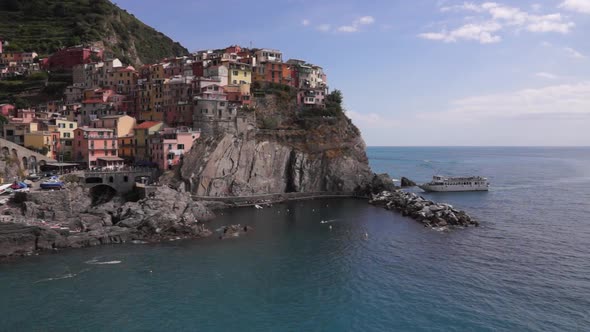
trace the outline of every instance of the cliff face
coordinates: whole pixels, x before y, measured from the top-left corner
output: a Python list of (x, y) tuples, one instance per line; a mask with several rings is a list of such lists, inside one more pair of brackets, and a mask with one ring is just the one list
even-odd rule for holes
[(258, 125), (249, 127), (248, 131), (233, 133), (223, 132), (198, 142), (185, 157), (180, 173), (180, 178), (194, 194), (201, 196), (244, 196), (262, 194), (292, 192), (350, 192), (363, 190), (372, 180), (374, 176), (370, 169), (365, 151), (365, 144), (358, 130), (343, 113), (332, 117), (312, 117), (302, 118), (298, 115), (290, 117), (283, 116), (284, 121), (274, 129), (260, 129), (265, 111), (257, 109)]

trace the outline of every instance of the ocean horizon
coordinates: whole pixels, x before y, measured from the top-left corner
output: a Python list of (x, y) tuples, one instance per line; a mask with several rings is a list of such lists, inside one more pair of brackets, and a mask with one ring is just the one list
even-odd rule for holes
[(480, 222), (480, 226), (441, 232), (426, 228), (416, 221), (356, 199), (341, 199), (289, 202), (262, 209), (246, 208), (223, 211), (208, 227), (220, 233), (224, 225), (240, 223), (254, 228), (246, 236), (231, 240), (205, 239), (142, 245), (113, 245), (82, 249), (72, 249), (20, 259), (0, 265), (1, 310), (5, 315), (0, 325), (2, 331), (28, 331), (32, 330), (89, 331), (117, 330), (132, 331), (191, 330), (226, 331), (586, 331), (590, 326), (590, 218), (590, 148), (491, 147), (370, 147), (366, 150), (373, 171), (420, 182), (428, 181), (435, 172), (450, 175), (482, 175), (491, 181), (490, 191), (473, 193), (420, 193), (427, 198), (466, 211)]

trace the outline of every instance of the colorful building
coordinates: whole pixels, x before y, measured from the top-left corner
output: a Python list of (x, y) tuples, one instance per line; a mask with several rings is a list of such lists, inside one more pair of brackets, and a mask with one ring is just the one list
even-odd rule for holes
[(228, 68), (228, 84), (252, 84), (252, 66), (248, 64), (235, 62), (230, 62), (226, 64)]
[(104, 166), (109, 168), (123, 164), (123, 159), (118, 157), (118, 141), (113, 129), (101, 128), (90, 128), (86, 127), (78, 128), (74, 131), (74, 146), (73, 148), (75, 161), (86, 163), (89, 167)]
[(29, 149), (36, 151), (50, 158), (56, 158), (59, 147), (59, 133), (54, 134), (48, 131), (36, 131), (24, 134), (24, 146)]
[(149, 160), (149, 137), (159, 131), (163, 129), (163, 122), (150, 121), (146, 121), (138, 125), (134, 129), (134, 143), (135, 153), (134, 153), (136, 161), (144, 162)]
[(51, 70), (72, 70), (75, 66), (94, 62), (102, 59), (104, 51), (102, 49), (86, 47), (70, 47), (58, 51), (48, 57), (44, 64), (45, 68)]
[(9, 117), (13, 117), (16, 115), (15, 112), (15, 106), (10, 104), (0, 104), (0, 114), (5, 117), (7, 118)]
[(189, 128), (182, 127), (180, 128), (166, 128), (156, 133), (149, 138), (149, 145), (151, 160), (158, 165), (159, 168), (163, 170), (170, 169), (174, 166), (178, 165), (182, 159), (184, 154), (190, 150), (195, 140), (200, 137), (200, 133)]
[(118, 149), (119, 147), (118, 156), (126, 161), (124, 162), (130, 163), (134, 160), (135, 156), (135, 152), (134, 137), (133, 133), (126, 135), (117, 137), (118, 143)]
[(74, 131), (78, 128), (78, 124), (74, 121), (70, 121), (66, 119), (50, 119), (48, 122), (48, 129), (52, 132), (59, 132), (59, 146), (60, 148), (56, 150), (57, 155), (63, 156), (64, 160), (72, 160), (73, 156), (74, 135)]
[(117, 136), (125, 136), (133, 133), (133, 129), (136, 124), (136, 119), (130, 116), (126, 115), (112, 115), (110, 116), (105, 116), (95, 120), (91, 124), (91, 128), (103, 128), (110, 129), (114, 130), (114, 134)]

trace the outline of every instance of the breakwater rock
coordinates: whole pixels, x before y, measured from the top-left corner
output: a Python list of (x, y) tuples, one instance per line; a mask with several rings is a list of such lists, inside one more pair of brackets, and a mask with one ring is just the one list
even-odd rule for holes
[(451, 205), (443, 203), (436, 203), (426, 199), (414, 193), (410, 193), (397, 190), (395, 191), (386, 191), (373, 195), (369, 202), (372, 204), (385, 207), (386, 209), (398, 211), (403, 215), (410, 217), (422, 223), (425, 227), (429, 227), (433, 228), (438, 227), (456, 227), (479, 226), (478, 222), (469, 216), (466, 212), (457, 210)]

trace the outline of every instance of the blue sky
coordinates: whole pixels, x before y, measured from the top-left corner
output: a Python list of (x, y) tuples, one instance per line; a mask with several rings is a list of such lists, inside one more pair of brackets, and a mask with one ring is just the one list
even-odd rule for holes
[(145, 22), (180, 42), (191, 51), (223, 47), (232, 44), (281, 49), (285, 58), (300, 58), (322, 66), (327, 73), (330, 88), (343, 90), (348, 114), (361, 130), (368, 145), (402, 146), (419, 145), (482, 145), (509, 146), (590, 145), (590, 37), (590, 0), (484, 1), (418, 0), (375, 0), (355, 1), (343, 0), (205, 1), (117, 0), (117, 4)]

